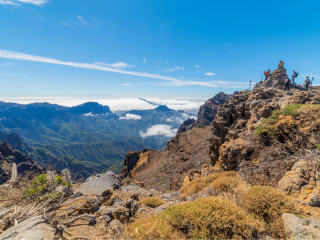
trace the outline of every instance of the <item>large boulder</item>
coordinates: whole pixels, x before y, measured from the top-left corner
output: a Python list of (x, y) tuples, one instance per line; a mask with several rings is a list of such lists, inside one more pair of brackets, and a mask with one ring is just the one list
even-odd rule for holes
[(102, 195), (105, 191), (110, 190), (117, 188), (119, 188), (120, 184), (120, 181), (118, 177), (111, 171), (108, 172), (104, 174), (99, 174), (95, 176), (90, 177), (83, 183), (78, 186), (74, 187), (74, 192), (80, 192), (86, 195), (98, 195), (98, 196)]

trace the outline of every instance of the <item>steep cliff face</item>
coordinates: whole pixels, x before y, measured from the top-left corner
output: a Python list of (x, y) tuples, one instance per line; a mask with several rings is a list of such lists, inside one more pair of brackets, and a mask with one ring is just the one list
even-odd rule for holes
[(185, 121), (183, 123), (178, 130), (177, 134), (187, 131), (194, 127), (199, 126), (199, 127), (210, 126), (217, 112), (219, 105), (220, 105), (231, 99), (232, 95), (229, 95), (222, 92), (220, 92), (213, 97), (206, 101), (204, 105), (201, 106), (198, 113), (197, 120), (192, 119), (188, 119)]
[(125, 165), (122, 171), (123, 173), (122, 177), (130, 176), (131, 180), (142, 181), (146, 187), (165, 191), (169, 189), (177, 190), (182, 186), (184, 178), (189, 171), (194, 170), (201, 169), (203, 164), (210, 164), (209, 150), (210, 138), (211, 134), (209, 126), (201, 128), (195, 127), (174, 137), (163, 151), (147, 150), (149, 151), (144, 150), (139, 152), (130, 152), (128, 153), (124, 162)]
[(16, 164), (17, 168), (17, 177), (24, 178), (31, 178), (34, 176), (39, 174), (44, 170), (39, 164), (17, 150), (13, 149), (10, 144), (6, 141), (5, 141), (0, 144), (0, 185), (8, 181), (11, 177), (13, 173), (13, 167), (12, 169), (13, 164)]

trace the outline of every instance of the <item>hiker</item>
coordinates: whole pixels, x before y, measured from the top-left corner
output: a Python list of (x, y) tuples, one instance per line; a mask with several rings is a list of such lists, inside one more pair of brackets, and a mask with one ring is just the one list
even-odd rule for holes
[(266, 81), (269, 77), (270, 75), (270, 69), (268, 69), (268, 70), (264, 72), (265, 78)]
[(289, 88), (290, 84), (290, 80), (287, 76), (285, 79), (285, 90), (289, 90), (287, 91), (291, 90)]
[(295, 78), (297, 78), (299, 73), (295, 72), (295, 70), (293, 70), (292, 79), (292, 84), (295, 85)]
[(304, 82), (304, 86), (306, 91), (310, 91), (309, 90), (311, 83), (311, 79), (310, 81), (309, 76), (307, 76)]

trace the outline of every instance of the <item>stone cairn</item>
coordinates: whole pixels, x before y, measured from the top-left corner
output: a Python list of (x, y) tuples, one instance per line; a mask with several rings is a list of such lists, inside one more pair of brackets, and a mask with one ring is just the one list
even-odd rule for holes
[(284, 89), (285, 82), (285, 78), (287, 77), (286, 69), (284, 67), (284, 62), (282, 61), (281, 60), (278, 66), (278, 69), (274, 70), (269, 78), (256, 84), (255, 88), (260, 87), (267, 87), (267, 88), (271, 87), (275, 87), (280, 89)]

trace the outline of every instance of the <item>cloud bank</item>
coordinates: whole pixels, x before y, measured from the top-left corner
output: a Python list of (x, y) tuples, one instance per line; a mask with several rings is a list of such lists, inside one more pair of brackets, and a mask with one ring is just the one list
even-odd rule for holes
[(6, 102), (10, 102), (22, 104), (28, 104), (38, 102), (47, 102), (52, 104), (56, 104), (69, 107), (75, 106), (87, 102), (97, 102), (103, 105), (106, 105), (110, 107), (111, 111), (116, 112), (124, 112), (132, 110), (144, 110), (153, 109), (157, 107), (157, 105), (166, 105), (170, 108), (176, 110), (182, 110), (191, 113), (196, 114), (198, 111), (200, 106), (203, 105), (207, 98), (193, 98), (189, 99), (179, 98), (166, 99), (158, 98), (147, 98), (147, 100), (151, 102), (157, 104), (155, 105), (147, 102), (138, 98), (119, 98), (109, 99), (101, 98), (79, 97), (0, 97), (0, 101)]
[(175, 136), (178, 129), (171, 129), (173, 128), (169, 125), (163, 124), (156, 124), (146, 130), (145, 132), (141, 131), (140, 132), (140, 136), (144, 138), (146, 137), (153, 136), (157, 136), (161, 135), (167, 137), (173, 137)]

